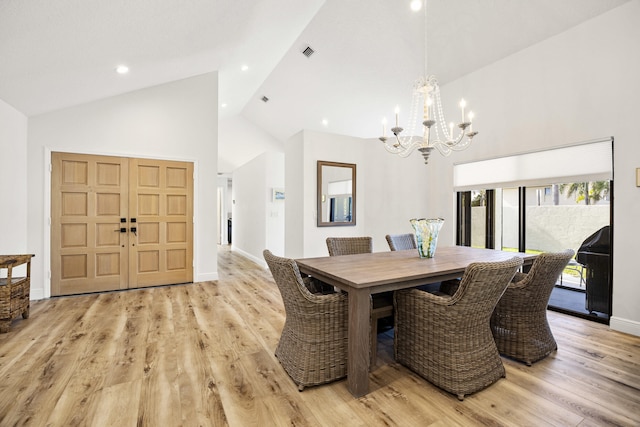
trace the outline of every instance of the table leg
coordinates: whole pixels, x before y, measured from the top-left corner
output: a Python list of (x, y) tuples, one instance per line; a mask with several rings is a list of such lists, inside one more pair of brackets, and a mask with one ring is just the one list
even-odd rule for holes
[(347, 381), (349, 391), (356, 397), (360, 397), (368, 393), (369, 389), (369, 370), (370, 358), (369, 354), (370, 344), (370, 296), (368, 290), (355, 290), (351, 289), (349, 292), (349, 314), (348, 347), (348, 374)]

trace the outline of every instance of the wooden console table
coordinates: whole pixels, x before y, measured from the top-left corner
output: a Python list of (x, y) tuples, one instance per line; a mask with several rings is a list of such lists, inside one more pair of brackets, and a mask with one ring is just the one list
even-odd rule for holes
[[(0, 269), (7, 269), (7, 278), (0, 278), (0, 333), (5, 333), (9, 331), (12, 320), (21, 314), (24, 319), (29, 318), (30, 300), (30, 280), (31, 258), (36, 255), (30, 254), (25, 254), (21, 255), (0, 255)], [(25, 264), (26, 264), (26, 277), (13, 277), (13, 268)]]

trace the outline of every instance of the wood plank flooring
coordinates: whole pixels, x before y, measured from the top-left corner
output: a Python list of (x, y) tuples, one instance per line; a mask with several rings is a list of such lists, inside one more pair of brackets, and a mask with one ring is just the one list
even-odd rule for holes
[(508, 375), (489, 388), (458, 401), (393, 361), (392, 334), (379, 335), (378, 362), (371, 375), (371, 393), (357, 400), (348, 393), (345, 380), (299, 392), (273, 355), (286, 316), (280, 296), (269, 271), (222, 247), (219, 253), (220, 281), (51, 299), (32, 303), (30, 320), (14, 320), (9, 333), (0, 335), (0, 426), (417, 426), (460, 426), (479, 425), (502, 426), (640, 426), (640, 338), (610, 331), (607, 326), (551, 312), (548, 316), (560, 350), (531, 367), (503, 358)]

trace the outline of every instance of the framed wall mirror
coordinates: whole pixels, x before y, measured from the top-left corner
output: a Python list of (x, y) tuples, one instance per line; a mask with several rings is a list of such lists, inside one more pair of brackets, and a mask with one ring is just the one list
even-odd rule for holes
[(347, 226), (356, 224), (356, 165), (354, 164), (323, 161), (317, 161), (317, 227), (336, 226)]

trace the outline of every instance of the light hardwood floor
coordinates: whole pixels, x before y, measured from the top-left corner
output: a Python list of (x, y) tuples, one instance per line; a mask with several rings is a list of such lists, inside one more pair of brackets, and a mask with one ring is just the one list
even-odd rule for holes
[(285, 317), (281, 298), (269, 272), (246, 259), (223, 248), (219, 254), (220, 281), (51, 299), (32, 303), (30, 320), (15, 320), (9, 333), (0, 335), (0, 426), (28, 425), (41, 426), (299, 426), (454, 426), (458, 425), (571, 426), (640, 425), (640, 338), (611, 331), (603, 325), (550, 312), (549, 316), (560, 350), (531, 367), (503, 358), (508, 377), (460, 402), (394, 362), (391, 334), (379, 335), (378, 363), (371, 375), (371, 393), (357, 400), (348, 393), (345, 380), (299, 392), (273, 355)]

